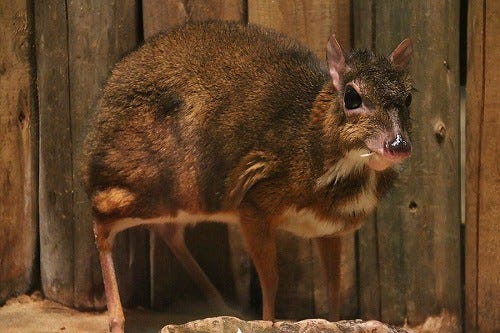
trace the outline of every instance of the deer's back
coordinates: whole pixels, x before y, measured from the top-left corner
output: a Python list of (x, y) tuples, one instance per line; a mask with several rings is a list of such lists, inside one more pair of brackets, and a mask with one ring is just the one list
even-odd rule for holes
[(153, 210), (157, 207), (217, 211), (226, 192), (226, 177), (242, 158), (252, 150), (273, 151), (285, 160), (287, 154), (293, 154), (294, 138), (304, 135), (312, 102), (328, 77), (315, 56), (294, 41), (280, 34), (254, 26), (247, 27), (234, 23), (204, 23), (184, 26), (152, 39), (118, 63), (105, 84), (95, 120), (86, 144), (86, 159), (84, 167), (87, 189), (90, 195), (112, 188), (123, 188), (132, 193), (143, 211)]

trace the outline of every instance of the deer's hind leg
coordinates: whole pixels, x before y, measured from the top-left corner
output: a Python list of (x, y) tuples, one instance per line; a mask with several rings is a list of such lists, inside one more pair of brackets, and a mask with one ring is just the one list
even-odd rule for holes
[(99, 224), (98, 221), (94, 221), (94, 232), (96, 240), (96, 244), (98, 249), (105, 291), (109, 322), (109, 330), (113, 333), (124, 333), (124, 316), (118, 288), (112, 255), (112, 251), (114, 240), (114, 238), (106, 224)]

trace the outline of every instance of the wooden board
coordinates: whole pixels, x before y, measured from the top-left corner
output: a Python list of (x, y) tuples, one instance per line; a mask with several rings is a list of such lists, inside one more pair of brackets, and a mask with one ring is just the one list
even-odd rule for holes
[(498, 243), (500, 232), (500, 202), (497, 196), (500, 192), (499, 145), (491, 140), (500, 130), (500, 123), (498, 119), (498, 111), (500, 107), (498, 90), (499, 78), (498, 60), (500, 56), (500, 48), (497, 42), (497, 36), (500, 31), (500, 25), (497, 18), (500, 13), (500, 3), (493, 1), (476, 1), (469, 4), (469, 18), (467, 90), (467, 153), (466, 176), (466, 312), (466, 330), (473, 332), (496, 332), (500, 330), (500, 287), (497, 280), (500, 275), (500, 247)]
[[(90, 206), (80, 180), (81, 176), (78, 163), (81, 157), (81, 147), (86, 134), (87, 120), (93, 116), (102, 86), (114, 64), (138, 44), (138, 6), (136, 0), (102, 2), (102, 1), (75, 0), (68, 2), (68, 17), (69, 83), (71, 122), (71, 130), (73, 153), (73, 229), (75, 251), (74, 258), (75, 267), (74, 278), (75, 287), (74, 294), (76, 307), (95, 307), (94, 300), (100, 293), (96, 295), (96, 287), (102, 286), (101, 275), (92, 229), (92, 220)], [(115, 244), (114, 255), (122, 301), (126, 305), (133, 301), (134, 294), (145, 302), (148, 298), (143, 296), (148, 290), (148, 268), (146, 236), (145, 230), (135, 229), (119, 234)]]
[(287, 1), (283, 0), (273, 1), (248, 0), (248, 16), (249, 22), (271, 27), (297, 39), (306, 45), (322, 59), (325, 59), (325, 52), (326, 42), (331, 34), (335, 33), (343, 48), (349, 50), (351, 46), (350, 17), (350, 0), (341, 0), (329, 1), (325, 0), (303, 1)]
[(2, 50), (0, 57), (0, 222), (0, 305), (8, 298), (25, 292), (32, 287), (37, 269), (36, 259), (37, 247), (37, 136), (38, 129), (32, 80), (33, 61), (31, 32), (32, 26), (31, 9), (26, 1), (0, 2), (0, 43)]
[(68, 65), (67, 33), (66, 7), (64, 2), (56, 1), (50, 1), (45, 3), (35, 2), (35, 20), (37, 64), (37, 82), (39, 101), (40, 127), (40, 187), (39, 194), (40, 216), (40, 253), (42, 290), (46, 296), (66, 305), (73, 305), (73, 272), (74, 268), (73, 259), (73, 240), (72, 199), (71, 192), (73, 187), (70, 119), (70, 107)]
[[(249, 22), (273, 28), (301, 41), (317, 54), (320, 59), (324, 59), (326, 43), (331, 34), (335, 33), (339, 41), (346, 50), (351, 49), (350, 38), (350, 1), (329, 1), (325, 0), (313, 1), (268, 1), (248, 0), (248, 14)], [(282, 235), (279, 239), (278, 257), (280, 276), (276, 308), (276, 317), (281, 318), (300, 319), (309, 317), (326, 316), (326, 289), (324, 285), (324, 278), (316, 249), (310, 241), (287, 235)], [(354, 318), (357, 312), (356, 287), (356, 277), (354, 253), (354, 238), (350, 235), (344, 243), (343, 254), (342, 277), (341, 316), (345, 318)]]
[[(416, 325), (423, 322), (430, 316), (436, 316), (448, 311), (453, 319), (453, 325), (447, 328), (447, 332), (459, 332), (461, 319), (460, 198), (459, 157), (459, 90), (458, 27), (459, 9), (458, 2), (383, 1), (362, 4), (361, 8), (368, 11), (362, 16), (372, 19), (355, 21), (361, 26), (354, 29), (357, 33), (356, 39), (360, 45), (369, 46), (369, 35), (372, 36), (372, 43), (379, 52), (388, 55), (403, 38), (412, 37), (414, 44), (414, 56), (411, 68), (416, 88), (412, 109), (414, 122), (413, 136), (414, 148), (412, 157), (404, 166), (400, 179), (377, 210), (375, 226), (371, 225), (360, 234), (360, 244), (368, 244), (372, 250), (368, 251), (368, 247), (360, 248), (361, 262), (359, 275), (361, 283), (375, 277), (379, 280), (379, 290), (371, 301), (363, 295), (362, 317), (373, 316), (380, 312), (380, 319), (387, 323)], [(374, 240), (377, 248), (373, 249)]]
[[(224, 297), (226, 301), (234, 307), (247, 309), (250, 305), (250, 296), (249, 269), (241, 271), (242, 267), (248, 267), (248, 258), (244, 253), (237, 230), (232, 227), (229, 231), (225, 225), (217, 224), (202, 224), (186, 230), (186, 242), (196, 259), (207, 275)], [(186, 22), (195, 22), (209, 20), (222, 20), (245, 21), (246, 6), (242, 0), (223, 1), (219, 0), (204, 1), (200, 0), (188, 1), (181, 1), (175, 0), (169, 1), (146, 0), (142, 1), (143, 15), (144, 36), (146, 40), (156, 33)], [(166, 246), (159, 238), (153, 236), (154, 240), (151, 244), (151, 305), (156, 308), (168, 306), (178, 301), (205, 302), (204, 297), (190, 279)]]
[(146, 39), (150, 37), (156, 33), (186, 22), (192, 22), (208, 20), (222, 20), (245, 21), (246, 15), (246, 6), (244, 0), (192, 0), (188, 1), (178, 0), (167, 0), (163, 1), (155, 0), (142, 0), (144, 35)]
[[(137, 6), (134, 0), (124, 2), (76, 1), (66, 2), (52, 1), (42, 4), (35, 3), (40, 119), (41, 154), (40, 171), (40, 227), (42, 288), (47, 297), (71, 306), (89, 309), (102, 308), (104, 304), (102, 279), (95, 246), (88, 200), (82, 188), (79, 162), (87, 120), (95, 109), (99, 91), (112, 66), (123, 54), (137, 45)], [(127, 277), (139, 271), (147, 272), (147, 266), (137, 259), (128, 247), (132, 247), (137, 255), (141, 253), (140, 247), (146, 248), (144, 242), (118, 240), (116, 252), (122, 249), (117, 263), (123, 296), (127, 302), (134, 290), (132, 282)], [(145, 285), (135, 279), (140, 290)], [(127, 238), (126, 234), (119, 238)]]

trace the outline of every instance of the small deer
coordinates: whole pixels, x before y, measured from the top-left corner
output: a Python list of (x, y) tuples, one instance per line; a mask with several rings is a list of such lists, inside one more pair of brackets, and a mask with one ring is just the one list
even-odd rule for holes
[(408, 71), (413, 46), (409, 39), (403, 40), (388, 57), (377, 56), (373, 52), (357, 50), (346, 55), (333, 35), (326, 44), (327, 67), (309, 50), (283, 34), (254, 25), (213, 22), (184, 25), (156, 37), (128, 55), (115, 66), (104, 87), (85, 145), (83, 171), (85, 185), (92, 205), (96, 242), (99, 253), (112, 332), (124, 332), (124, 318), (111, 255), (115, 235), (122, 230), (149, 223), (172, 250), (189, 274), (214, 304), (224, 305), (222, 297), (200, 268), (184, 244), (184, 228), (189, 224), (208, 221), (238, 224), (261, 283), (264, 320), (273, 320), (278, 278), (276, 255), (276, 232), (285, 230), (300, 236), (316, 239), (327, 276), (330, 319), (337, 319), (339, 312), (339, 279), (340, 235), (358, 229), (397, 176), (396, 166), (410, 155), (410, 107), (412, 86)]

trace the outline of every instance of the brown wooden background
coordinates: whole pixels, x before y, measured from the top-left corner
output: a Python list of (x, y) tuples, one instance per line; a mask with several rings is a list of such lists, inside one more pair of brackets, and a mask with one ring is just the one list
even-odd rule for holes
[[(334, 31), (344, 48), (367, 47), (387, 54), (406, 36), (413, 38), (415, 53), (412, 70), (418, 92), (414, 94), (414, 153), (403, 169), (401, 179), (360, 232), (346, 238), (343, 259), (342, 314), (344, 318), (375, 318), (389, 323), (419, 325), (436, 316), (442, 332), (495, 332), (500, 330), (500, 258), (499, 150), (496, 135), (499, 131), (499, 66), (500, 2), (492, 0), (467, 1), (283, 0), (141, 0), (102, 1), (98, 0), (12, 0), (0, 2), (0, 304), (12, 296), (38, 288), (49, 298), (80, 309), (98, 309), (104, 306), (102, 281), (92, 235), (88, 203), (81, 187), (78, 166), (81, 142), (85, 134), (85, 124), (94, 109), (101, 85), (115, 62), (156, 32), (184, 22), (212, 19), (234, 20), (270, 26), (302, 41), (323, 59), (326, 38)], [(165, 246), (144, 228), (120, 233), (115, 253), (123, 301), (130, 306), (168, 307), (179, 300), (204, 301)], [(253, 269), (242, 247), (237, 228), (202, 224), (190, 229), (186, 238), (196, 257), (229, 302), (242, 309), (258, 313), (259, 294)], [(325, 291), (316, 250), (309, 242), (284, 234), (280, 239), (280, 282), (277, 304), (277, 317), (298, 319), (324, 316), (326, 312)], [(461, 227), (460, 193), (460, 137), (467, 139), (465, 229)], [(460, 81), (467, 84), (467, 133), (460, 133)], [(459, 34), (468, 31), (467, 68), (459, 57), (467, 42)], [(460, 79), (460, 65), (468, 77)]]

